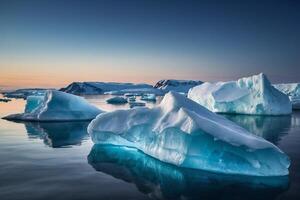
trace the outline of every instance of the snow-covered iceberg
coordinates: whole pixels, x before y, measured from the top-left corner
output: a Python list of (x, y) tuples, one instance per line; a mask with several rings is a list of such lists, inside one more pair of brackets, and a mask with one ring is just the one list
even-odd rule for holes
[(289, 96), (290, 100), (291, 100), (293, 109), (300, 109), (300, 83), (290, 83), (286, 84), (275, 84), (273, 85), (275, 88)]
[(107, 92), (124, 90), (125, 89), (138, 89), (153, 88), (151, 85), (145, 84), (122, 83), (109, 82), (73, 82), (65, 88), (62, 88), (59, 90), (69, 93), (77, 95), (92, 95), (103, 94)]
[(201, 105), (214, 112), (225, 113), (252, 114), (261, 115), (280, 115), (291, 114), (292, 110), (291, 103), (288, 96), (279, 91), (272, 86), (267, 78), (264, 74), (258, 74), (250, 77), (242, 78), (236, 81), (224, 82), (210, 83), (206, 82), (189, 90), (188, 97)]
[(102, 111), (96, 107), (88, 103), (84, 98), (58, 91), (52, 90), (48, 90), (44, 97), (30, 97), (26, 105), (25, 112), (20, 114), (15, 114), (4, 117), (4, 119), (12, 120), (33, 121), (77, 121), (90, 120), (94, 119), (97, 115), (101, 113)]
[(194, 87), (203, 83), (202, 81), (188, 80), (176, 80), (170, 79), (168, 80), (161, 80), (156, 83), (154, 87), (158, 89), (162, 90), (166, 92), (173, 91), (180, 93), (186, 93), (188, 92), (190, 88)]
[(105, 101), (108, 103), (111, 104), (124, 104), (128, 102), (127, 99), (126, 99), (123, 97), (115, 96), (117, 97), (113, 97)]
[(107, 144), (120, 145), (137, 148), (147, 154), (164, 162), (178, 166), (188, 168), (198, 169), (233, 174), (238, 174), (262, 176), (280, 176), (288, 174), (288, 168), (290, 164), (289, 158), (278, 148), (274, 145), (260, 137), (254, 135), (229, 120), (210, 111), (193, 101), (177, 93), (169, 92), (165, 96), (159, 106), (150, 109), (145, 107), (128, 110), (119, 110), (99, 115), (88, 125), (88, 132), (91, 136), (94, 143), (99, 144)]

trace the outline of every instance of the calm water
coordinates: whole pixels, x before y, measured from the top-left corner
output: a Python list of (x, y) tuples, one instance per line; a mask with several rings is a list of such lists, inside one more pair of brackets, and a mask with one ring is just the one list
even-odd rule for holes
[[(289, 177), (275, 178), (256, 178), (224, 175), (178, 168), (158, 161), (135, 150), (126, 148), (103, 145), (93, 145), (86, 131), (88, 123), (84, 122), (68, 123), (15, 123), (0, 119), (0, 200), (49, 199), (129, 199), (300, 199), (300, 112), (294, 112), (291, 116), (273, 117), (261, 117), (237, 115), (227, 115), (226, 117), (234, 121), (252, 132), (265, 138), (278, 146), (289, 155), (292, 161)], [(8, 103), (0, 103), (0, 117), (11, 113), (22, 112), (24, 105), (24, 100), (14, 100)], [(123, 106), (106, 105), (105, 100), (110, 96), (89, 96), (89, 101), (106, 110), (127, 108), (127, 105)], [(156, 105), (149, 102), (148, 107)]]

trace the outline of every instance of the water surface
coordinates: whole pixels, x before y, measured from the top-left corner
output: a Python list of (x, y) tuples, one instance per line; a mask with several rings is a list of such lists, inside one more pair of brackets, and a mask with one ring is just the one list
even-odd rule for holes
[[(299, 175), (300, 163), (300, 112), (294, 112), (291, 116), (269, 117), (264, 117), (240, 115), (224, 115), (229, 119), (239, 124), (255, 134), (263, 137), (277, 145), (291, 157), (290, 177), (275, 178), (258, 178), (217, 174), (203, 171), (183, 169), (163, 163), (136, 150), (127, 148), (107, 145), (93, 145), (86, 131), (87, 122), (41, 123), (16, 123), (0, 119), (0, 200), (31, 199), (118, 199), (300, 199), (300, 179)], [(25, 102), (21, 100), (13, 100), (12, 102), (4, 103), (0, 102), (0, 116), (20, 112), (24, 109)], [(88, 96), (88, 100), (104, 110), (127, 109), (128, 105), (115, 106), (106, 104), (105, 100), (111, 96)], [(149, 108), (156, 103), (148, 103)]]

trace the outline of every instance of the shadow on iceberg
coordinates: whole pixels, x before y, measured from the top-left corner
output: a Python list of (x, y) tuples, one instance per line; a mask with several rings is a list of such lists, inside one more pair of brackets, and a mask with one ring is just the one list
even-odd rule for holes
[(39, 138), (43, 140), (45, 144), (51, 147), (55, 148), (59, 148), (68, 147), (76, 145), (81, 145), (81, 141), (88, 139), (87, 128), (89, 122), (57, 122), (53, 123), (39, 122), (25, 122), (24, 124), (29, 138)]
[(222, 114), (222, 116), (223, 116), (239, 125), (255, 135), (262, 137), (267, 140), (277, 145), (283, 135), (287, 134), (292, 124), (292, 116), (290, 115), (278, 116), (260, 116), (242, 115)]
[(257, 177), (220, 174), (184, 168), (180, 168), (160, 161), (149, 156), (136, 149), (122, 146), (106, 145), (95, 144), (88, 156), (88, 162), (96, 170), (107, 174), (127, 182), (134, 183), (139, 191), (155, 199), (252, 199), (273, 199), (288, 188), (289, 183), (288, 176), (276, 177)]

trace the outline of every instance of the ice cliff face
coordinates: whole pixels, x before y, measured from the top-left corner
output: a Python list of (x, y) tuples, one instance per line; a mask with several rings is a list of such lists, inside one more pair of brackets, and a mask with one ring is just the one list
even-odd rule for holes
[(202, 81), (186, 80), (159, 80), (161, 81), (157, 82), (155, 86), (153, 87), (166, 91), (164, 92), (173, 91), (181, 93), (186, 93), (190, 90), (189, 89), (195, 86), (199, 85), (203, 83)]
[(12, 120), (35, 121), (74, 121), (91, 120), (97, 116), (102, 111), (96, 107), (88, 103), (84, 98), (62, 92), (53, 90), (46, 91), (45, 97), (32, 97), (28, 98), (25, 109), (25, 113), (19, 114), (15, 114), (4, 117), (5, 119)]
[(288, 157), (278, 148), (264, 139), (254, 135), (232, 122), (210, 111), (182, 95), (177, 93), (169, 92), (164, 98), (159, 106), (151, 109), (147, 108), (137, 108), (129, 110), (120, 110), (99, 115), (88, 125), (88, 132), (91, 136), (94, 143), (99, 144), (106, 144), (121, 145), (136, 148), (153, 157), (165, 162), (181, 167), (206, 170), (211, 171), (232, 174), (238, 174), (262, 176), (278, 176), (287, 175), (290, 162)]
[(289, 96), (290, 100), (291, 100), (293, 109), (300, 109), (300, 83), (290, 83), (286, 84), (275, 84), (273, 85), (275, 88)]
[(210, 110), (214, 112), (225, 113), (254, 114), (259, 115), (281, 115), (290, 114), (292, 111), (292, 107), (288, 97), (284, 94), (276, 89), (272, 86), (267, 78), (264, 74), (260, 74), (250, 77), (242, 78), (236, 81), (224, 82), (210, 83), (206, 82), (189, 90), (188, 94), (188, 98), (189, 98)]

